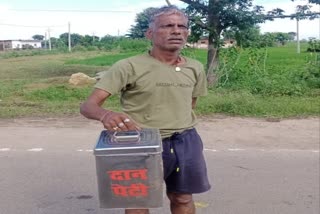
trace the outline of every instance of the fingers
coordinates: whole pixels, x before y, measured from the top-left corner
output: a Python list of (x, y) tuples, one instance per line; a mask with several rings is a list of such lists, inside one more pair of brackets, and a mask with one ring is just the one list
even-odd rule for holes
[(107, 130), (116, 131), (118, 131), (119, 127), (118, 127), (116, 122), (114, 120), (110, 120), (110, 119), (108, 120), (103, 122), (104, 126)]
[(119, 128), (118, 132), (119, 131), (121, 131), (136, 130), (140, 130), (139, 126), (130, 118), (126, 115), (125, 114), (121, 114), (121, 115), (118, 116), (120, 117), (114, 118), (114, 119), (116, 123)]
[(134, 122), (131, 118), (126, 115), (122, 113), (114, 112), (113, 112), (107, 116), (102, 122), (103, 122), (105, 128), (112, 131), (122, 131), (135, 130), (139, 130), (141, 129), (136, 122)]
[(121, 123), (123, 123), (127, 130), (141, 130), (141, 129), (137, 123), (129, 117), (127, 115), (123, 114), (121, 120), (122, 120)]

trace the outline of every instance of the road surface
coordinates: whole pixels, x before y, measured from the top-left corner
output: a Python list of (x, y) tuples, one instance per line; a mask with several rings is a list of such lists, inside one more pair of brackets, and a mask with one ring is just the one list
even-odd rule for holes
[[(206, 193), (194, 196), (198, 214), (319, 214), (319, 118), (295, 119), (276, 121), (267, 121), (262, 119), (240, 118), (217, 116), (208, 118), (201, 118), (197, 127), (205, 145), (205, 152), (212, 189)], [(80, 118), (28, 118), (12, 120), (0, 119), (0, 214), (114, 214), (123, 213), (123, 210), (105, 210), (99, 208), (95, 167), (95, 158), (92, 151), (102, 127), (98, 122)], [(169, 214), (168, 200), (164, 199), (164, 207), (150, 210), (154, 214)]]

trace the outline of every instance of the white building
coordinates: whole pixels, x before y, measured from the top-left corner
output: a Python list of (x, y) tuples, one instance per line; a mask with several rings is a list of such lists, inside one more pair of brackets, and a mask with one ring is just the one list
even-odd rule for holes
[(30, 49), (31, 47), (36, 49), (41, 48), (41, 41), (37, 40), (0, 40), (0, 51), (10, 50), (15, 49), (28, 49), (26, 48)]

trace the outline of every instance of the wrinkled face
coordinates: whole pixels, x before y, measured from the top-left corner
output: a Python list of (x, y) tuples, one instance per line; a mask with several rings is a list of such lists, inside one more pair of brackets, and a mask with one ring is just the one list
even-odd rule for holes
[(170, 14), (164, 14), (160, 16), (156, 19), (153, 27), (147, 31), (147, 38), (151, 40), (154, 48), (158, 48), (162, 50), (169, 51), (176, 51), (182, 49), (185, 44), (187, 40), (188, 34), (188, 21), (183, 15), (176, 13)]

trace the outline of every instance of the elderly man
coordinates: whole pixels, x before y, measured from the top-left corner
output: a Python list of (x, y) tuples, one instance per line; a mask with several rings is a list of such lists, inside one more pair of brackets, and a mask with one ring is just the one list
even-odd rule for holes
[[(167, 6), (157, 9), (151, 18), (146, 35), (152, 42), (152, 48), (147, 53), (122, 60), (114, 64), (95, 86), (94, 91), (81, 106), (81, 113), (86, 117), (91, 119), (100, 120), (106, 129), (119, 131), (136, 130), (142, 128), (159, 128), (163, 142), (163, 151), (162, 155), (167, 195), (170, 201), (170, 209), (173, 214), (195, 214), (195, 206), (193, 201), (192, 194), (208, 191), (210, 187), (207, 175), (206, 165), (203, 154), (203, 144), (194, 127), (196, 123), (196, 117), (193, 111), (198, 97), (206, 95), (206, 80), (202, 64), (195, 60), (179, 55), (185, 44), (188, 36), (188, 19), (184, 13), (175, 6)], [(111, 95), (121, 93), (121, 102), (122, 112), (114, 112), (100, 107)], [(127, 214), (149, 213), (148, 209), (126, 209)]]

